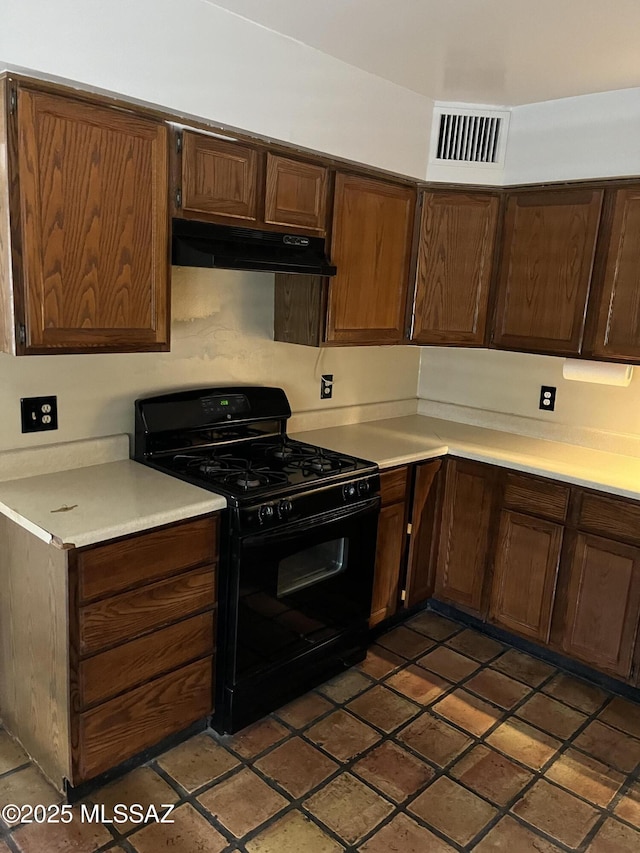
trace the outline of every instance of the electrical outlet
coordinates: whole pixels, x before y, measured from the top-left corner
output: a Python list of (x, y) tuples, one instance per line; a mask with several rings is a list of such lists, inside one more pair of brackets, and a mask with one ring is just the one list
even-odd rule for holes
[(328, 399), (332, 398), (333, 384), (333, 374), (326, 374), (321, 376), (320, 399)]
[(556, 386), (541, 386), (540, 398), (539, 403), (539, 407), (541, 410), (554, 411), (555, 407), (556, 391)]
[(22, 432), (26, 433), (49, 430), (55, 430), (58, 428), (57, 407), (57, 396), (41, 397), (21, 398), (20, 402), (21, 406), (21, 416)]

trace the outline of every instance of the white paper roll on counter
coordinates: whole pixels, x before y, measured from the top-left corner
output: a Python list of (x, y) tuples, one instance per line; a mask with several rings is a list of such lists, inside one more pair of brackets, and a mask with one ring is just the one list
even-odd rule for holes
[(622, 387), (626, 387), (630, 384), (633, 372), (633, 366), (621, 364), (570, 359), (565, 359), (563, 366), (563, 375), (565, 379)]

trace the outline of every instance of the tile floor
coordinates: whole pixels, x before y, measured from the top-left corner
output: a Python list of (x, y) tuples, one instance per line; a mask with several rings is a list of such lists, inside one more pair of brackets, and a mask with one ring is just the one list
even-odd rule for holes
[[(640, 850), (640, 707), (432, 613), (425, 612), (381, 637), (366, 661), (235, 736), (220, 737), (211, 732), (200, 734), (91, 796), (91, 802), (104, 805), (108, 816), (115, 803), (175, 804), (174, 824), (105, 824), (80, 822), (78, 805), (71, 824), (0, 825), (0, 853), (90, 853), (107, 850), (147, 853), (169, 850), (178, 853), (335, 853), (345, 850), (367, 853), (445, 853), (453, 851), (636, 853)], [(0, 730), (0, 804), (55, 803), (58, 797), (11, 739)]]

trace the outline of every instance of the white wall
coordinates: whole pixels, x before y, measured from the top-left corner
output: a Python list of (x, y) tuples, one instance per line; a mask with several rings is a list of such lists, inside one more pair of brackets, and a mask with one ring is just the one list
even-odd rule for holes
[(37, 0), (2, 0), (0, 7), (0, 66), (30, 69), (47, 76), (63, 78), (231, 126), (424, 179), (427, 157), (427, 146), (433, 101), (200, 0), (63, 0), (47, 3)]

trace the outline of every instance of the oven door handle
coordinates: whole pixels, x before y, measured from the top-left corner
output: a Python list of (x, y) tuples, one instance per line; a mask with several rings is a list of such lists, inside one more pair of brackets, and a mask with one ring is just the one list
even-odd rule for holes
[(242, 540), (245, 546), (260, 544), (289, 539), (310, 529), (317, 529), (319, 524), (326, 525), (343, 521), (355, 521), (367, 515), (379, 512), (380, 504), (380, 497), (376, 496), (349, 506), (305, 518), (304, 520), (295, 522), (262, 532), (253, 533)]

